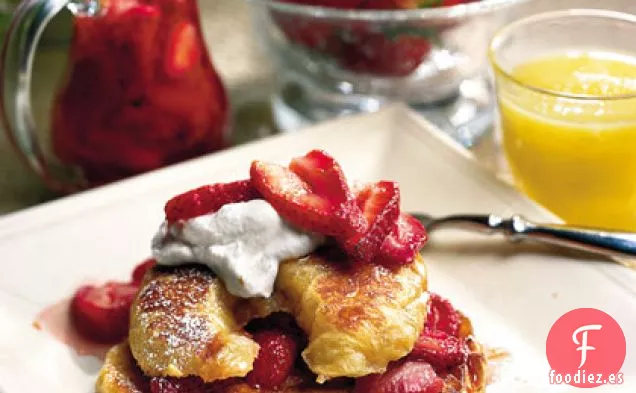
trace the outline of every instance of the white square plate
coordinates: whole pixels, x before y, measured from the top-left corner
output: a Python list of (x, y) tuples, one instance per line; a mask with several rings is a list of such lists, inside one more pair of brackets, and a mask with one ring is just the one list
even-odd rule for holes
[[(31, 327), (36, 314), (45, 307), (70, 296), (79, 285), (90, 280), (127, 279), (133, 265), (149, 255), (150, 239), (163, 217), (163, 205), (172, 195), (203, 184), (246, 177), (251, 159), (285, 162), (314, 148), (325, 148), (341, 162), (349, 179), (371, 180), (392, 179), (401, 183), (403, 209), (438, 214), (468, 212), (520, 213), (536, 220), (555, 220), (552, 216), (499, 180), (457, 149), (426, 122), (403, 107), (398, 106), (374, 114), (333, 121), (296, 133), (271, 138), (69, 197), (0, 219), (0, 253), (2, 260), (0, 279), (0, 391), (7, 393), (26, 392), (91, 392), (99, 363), (95, 358), (81, 357), (46, 333)], [(625, 384), (595, 391), (634, 392), (636, 380), (636, 274), (618, 265), (591, 259), (577, 259), (542, 248), (512, 245), (500, 240), (447, 231), (435, 234), (423, 253), (429, 262), (431, 288), (449, 298), (472, 319), (478, 337), (488, 345), (505, 349), (511, 354), (498, 368), (488, 392), (536, 392), (577, 390), (573, 388), (547, 385), (549, 367), (545, 355), (545, 341), (550, 327), (559, 316), (575, 308), (592, 307), (601, 309), (616, 318), (627, 336), (628, 350), (624, 366)]]

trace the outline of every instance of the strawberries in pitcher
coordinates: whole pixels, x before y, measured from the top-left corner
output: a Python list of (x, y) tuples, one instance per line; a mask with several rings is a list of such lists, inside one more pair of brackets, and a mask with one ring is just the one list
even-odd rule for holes
[(166, 59), (165, 69), (167, 74), (174, 77), (178, 77), (191, 68), (196, 62), (201, 53), (199, 49), (200, 45), (197, 41), (198, 34), (194, 25), (187, 22), (182, 22), (175, 27), (171, 35), (167, 44), (168, 52)]

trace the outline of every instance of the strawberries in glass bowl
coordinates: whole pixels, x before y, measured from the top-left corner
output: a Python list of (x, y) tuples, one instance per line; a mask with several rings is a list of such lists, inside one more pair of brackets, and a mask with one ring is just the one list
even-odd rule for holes
[[(433, 47), (439, 43), (439, 35), (449, 25), (435, 22), (421, 24), (418, 20), (413, 23), (378, 23), (366, 20), (341, 21), (337, 20), (314, 20), (314, 18), (288, 13), (276, 13), (271, 15), (289, 42), (309, 51), (315, 52), (332, 58), (338, 66), (349, 71), (385, 77), (400, 77), (410, 75), (427, 59)], [(277, 0), (284, 3), (331, 8), (353, 12), (367, 10), (412, 10), (453, 6), (480, 0)]]
[[(315, 122), (352, 113), (373, 112), (392, 102), (403, 102), (423, 111), (440, 109), (438, 127), (458, 127), (487, 114), (481, 112), (491, 110), (491, 88), (484, 75), (488, 42), (496, 30), (506, 22), (507, 8), (529, 0), (247, 0), (252, 8), (254, 31), (276, 65), (278, 86), (274, 100), (275, 119), (281, 129), (291, 129), (295, 123)], [(476, 134), (485, 131), (477, 124)], [(462, 85), (466, 81), (470, 82), (465, 90)], [(285, 122), (291, 116), (295, 120)]]

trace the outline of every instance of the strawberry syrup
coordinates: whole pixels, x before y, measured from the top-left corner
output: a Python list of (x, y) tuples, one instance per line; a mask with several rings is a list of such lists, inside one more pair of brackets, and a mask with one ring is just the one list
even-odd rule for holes
[(54, 103), (51, 129), (54, 152), (63, 163), (81, 169), (90, 186), (109, 182), (212, 152), (226, 146), (228, 111), (228, 103), (224, 87), (210, 60), (201, 29), (196, 0), (102, 0), (100, 14), (93, 16), (77, 16), (74, 20), (74, 34), (70, 52), (68, 76)]
[(92, 356), (103, 360), (107, 351), (113, 345), (95, 343), (81, 336), (72, 324), (69, 313), (70, 299), (66, 299), (57, 303), (47, 307), (37, 315), (33, 325), (36, 329), (45, 332), (68, 346), (79, 356)]

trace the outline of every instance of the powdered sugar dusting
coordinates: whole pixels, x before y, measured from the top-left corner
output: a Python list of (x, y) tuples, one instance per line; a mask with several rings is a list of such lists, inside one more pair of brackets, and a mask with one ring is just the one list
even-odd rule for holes
[[(151, 359), (158, 357), (162, 355), (173, 358), (178, 362), (183, 352), (194, 353), (204, 350), (206, 344), (213, 339), (214, 328), (206, 316), (197, 314), (198, 304), (203, 301), (213, 278), (211, 274), (195, 269), (187, 269), (184, 274), (165, 276), (165, 279), (151, 281), (141, 292), (138, 299), (140, 312), (139, 317), (139, 323), (143, 330), (152, 332), (145, 347), (149, 351), (144, 355)], [(163, 348), (165, 353), (159, 354), (152, 351), (156, 348)]]
[[(209, 269), (193, 267), (182, 267), (174, 269), (156, 269), (147, 280), (132, 308), (131, 319), (130, 342), (132, 352), (142, 370), (149, 375), (176, 376), (198, 375), (207, 380), (220, 379), (224, 377), (245, 375), (250, 369), (258, 350), (257, 344), (250, 339), (235, 322), (230, 311), (238, 299), (228, 294), (222, 282)], [(237, 347), (242, 347), (237, 355), (237, 362), (232, 364), (223, 363), (224, 352)]]

